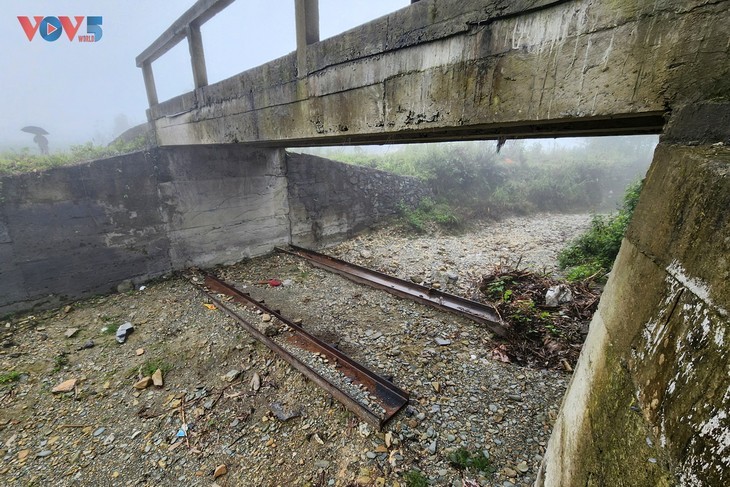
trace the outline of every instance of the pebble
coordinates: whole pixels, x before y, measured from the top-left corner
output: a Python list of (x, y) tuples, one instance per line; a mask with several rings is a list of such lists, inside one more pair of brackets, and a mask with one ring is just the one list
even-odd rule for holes
[(136, 389), (141, 390), (145, 389), (151, 385), (153, 381), (151, 377), (150, 376), (146, 376), (135, 383), (133, 386)]
[(239, 370), (233, 369), (232, 369), (223, 376), (223, 379), (227, 382), (232, 382), (236, 379), (238, 378), (241, 373)]
[(158, 368), (153, 374), (151, 378), (154, 385), (158, 387), (162, 387), (164, 384), (163, 377), (161, 369)]
[(215, 468), (213, 476), (215, 480), (216, 479), (222, 476), (227, 474), (227, 466), (224, 464), (220, 464)]
[(62, 393), (69, 392), (74, 390), (78, 381), (75, 379), (69, 379), (64, 381), (52, 388), (52, 393)]
[(42, 458), (49, 456), (53, 453), (51, 450), (42, 450), (35, 456)]
[(78, 328), (70, 328), (65, 331), (64, 335), (66, 338), (70, 338), (74, 336), (79, 330)]
[(428, 452), (431, 454), (435, 454), (437, 449), (437, 440), (433, 439), (435, 440), (432, 440), (428, 447)]

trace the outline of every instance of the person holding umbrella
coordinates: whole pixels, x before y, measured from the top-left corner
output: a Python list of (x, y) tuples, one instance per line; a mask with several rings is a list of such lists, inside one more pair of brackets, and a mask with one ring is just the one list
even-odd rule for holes
[(37, 144), (42, 155), (49, 155), (49, 146), (48, 139), (44, 136), (49, 134), (46, 130), (40, 127), (36, 126), (26, 126), (20, 130), (28, 133), (35, 134), (33, 141)]

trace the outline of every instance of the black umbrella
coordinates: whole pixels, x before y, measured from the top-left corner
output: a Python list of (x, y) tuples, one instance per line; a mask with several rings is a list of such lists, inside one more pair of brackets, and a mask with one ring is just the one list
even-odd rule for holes
[(49, 133), (44, 129), (40, 127), (36, 126), (26, 126), (21, 129), (21, 131), (37, 135), (48, 135)]

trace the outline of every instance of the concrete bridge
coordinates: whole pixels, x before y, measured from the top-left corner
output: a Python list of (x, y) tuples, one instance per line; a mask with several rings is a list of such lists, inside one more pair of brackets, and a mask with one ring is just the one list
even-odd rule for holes
[[(352, 234), (374, 215), (390, 213), (399, 203), (391, 194), (419, 196), (414, 181), (388, 179), (385, 173), (284, 153), (287, 147), (338, 144), (391, 143), (474, 139), (653, 133), (662, 134), (642, 195), (599, 307), (554, 429), (537, 483), (550, 486), (730, 485), (730, 146), (730, 0), (424, 0), (328, 40), (319, 41), (317, 0), (296, 0), (297, 52), (209, 86), (200, 26), (234, 0), (200, 0), (137, 59), (145, 78), (150, 106), (148, 115), (160, 148), (78, 166), (0, 179), (0, 314), (34, 304), (56, 302), (107, 291), (123, 279), (142, 280), (191, 265), (214, 265), (260, 254), (284, 243), (315, 244)], [(196, 90), (160, 103), (154, 85), (153, 62), (184, 39), (189, 45)]]
[[(416, 142), (472, 139), (654, 133), (662, 134), (641, 200), (600, 305), (548, 448), (537, 485), (564, 486), (730, 485), (730, 381), (728, 321), (730, 306), (730, 167), (730, 1), (467, 0), (424, 0), (331, 39), (319, 42), (317, 0), (296, 0), (298, 51), (213, 85), (207, 85), (199, 24), (230, 1), (201, 1), (136, 60), (145, 72), (150, 108), (148, 113), (160, 145), (237, 143), (275, 148), (308, 145)], [(158, 104), (150, 63), (179, 40), (188, 38), (196, 90)]]

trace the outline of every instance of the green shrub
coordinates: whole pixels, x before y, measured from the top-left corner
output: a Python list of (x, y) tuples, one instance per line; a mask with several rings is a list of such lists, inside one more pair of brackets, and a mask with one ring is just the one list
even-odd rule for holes
[(20, 372), (16, 371), (9, 371), (11, 372), (6, 372), (0, 373), (0, 384), (5, 384), (15, 382), (19, 380), (22, 374)]
[(108, 146), (96, 146), (90, 142), (83, 144), (71, 146), (67, 152), (59, 152), (47, 155), (41, 155), (33, 154), (26, 148), (20, 151), (8, 151), (0, 153), (0, 175), (18, 174), (48, 169), (54, 167), (70, 165), (92, 160), (119, 155), (142, 149), (146, 146), (146, 138), (142, 136), (128, 143), (119, 141)]
[(404, 479), (407, 487), (427, 487), (428, 483), (427, 479), (421, 471), (415, 470), (411, 470), (404, 475)]
[(163, 374), (166, 374), (173, 369), (173, 365), (161, 359), (149, 359), (140, 367), (140, 371), (143, 376), (149, 376), (153, 375), (156, 370), (160, 369)]
[(569, 269), (566, 277), (570, 280), (578, 280), (597, 274), (604, 274), (610, 270), (619, 251), (622, 240), (638, 201), (643, 181), (636, 181), (628, 186), (625, 192), (623, 204), (617, 213), (606, 216), (594, 215), (588, 230), (560, 252), (558, 256), (558, 263), (562, 269)]
[(480, 472), (488, 473), (492, 473), (494, 470), (490, 463), (488, 458), (481, 452), (473, 454), (464, 448), (459, 448), (448, 455), (449, 463), (455, 468), (459, 470), (465, 470), (469, 469)]
[(460, 219), (453, 208), (447, 203), (442, 201), (436, 202), (429, 198), (424, 198), (414, 210), (401, 205), (401, 215), (405, 223), (414, 230), (420, 233), (425, 232), (432, 224), (449, 229), (454, 229), (458, 227), (460, 223)]

